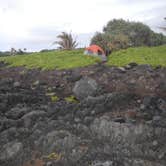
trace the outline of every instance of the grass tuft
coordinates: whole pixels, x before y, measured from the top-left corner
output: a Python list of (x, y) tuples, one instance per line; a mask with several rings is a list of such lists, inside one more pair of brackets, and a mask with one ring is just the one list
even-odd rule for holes
[(72, 103), (78, 103), (78, 101), (75, 97), (75, 96), (72, 95), (65, 98), (66, 103), (67, 102)]

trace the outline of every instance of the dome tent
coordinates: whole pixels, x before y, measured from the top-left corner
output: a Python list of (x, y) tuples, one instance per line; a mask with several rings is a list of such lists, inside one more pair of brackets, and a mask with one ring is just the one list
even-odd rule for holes
[(85, 48), (84, 54), (89, 55), (96, 56), (100, 57), (102, 61), (106, 61), (107, 59), (107, 58), (102, 48), (97, 45), (90, 45), (89, 47)]

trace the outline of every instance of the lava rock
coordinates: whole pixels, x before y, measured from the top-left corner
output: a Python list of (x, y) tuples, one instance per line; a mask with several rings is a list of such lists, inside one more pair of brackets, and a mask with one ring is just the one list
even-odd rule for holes
[(97, 93), (98, 87), (98, 85), (96, 81), (88, 77), (85, 77), (75, 83), (75, 85), (73, 89), (73, 92), (77, 99), (81, 100), (84, 99), (89, 96), (93, 96)]
[(157, 105), (160, 110), (166, 113), (166, 101), (162, 99), (159, 99)]
[(17, 88), (21, 86), (21, 83), (19, 82), (14, 82), (13, 84), (14, 88)]
[(7, 118), (16, 120), (20, 118), (26, 113), (27, 113), (29, 109), (25, 107), (21, 108), (20, 108), (16, 106), (17, 107), (15, 107), (11, 109), (5, 114)]
[(45, 117), (45, 114), (47, 114), (43, 111), (33, 111), (31, 112), (26, 114), (21, 118), (23, 121), (24, 126), (27, 127), (32, 127), (32, 125), (36, 123), (36, 120), (40, 120), (40, 118)]
[(92, 163), (91, 166), (113, 166), (113, 161), (96, 161)]
[(21, 165), (22, 163), (23, 157), (22, 159), (23, 155), (23, 144), (20, 142), (10, 142), (6, 144), (1, 148), (3, 149), (0, 149), (0, 165), (3, 166), (17, 165)]

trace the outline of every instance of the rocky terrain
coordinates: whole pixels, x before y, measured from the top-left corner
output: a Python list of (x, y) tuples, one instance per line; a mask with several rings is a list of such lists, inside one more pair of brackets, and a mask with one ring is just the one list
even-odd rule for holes
[(165, 142), (166, 134), (166, 68), (162, 68), (158, 67), (154, 69), (147, 65), (138, 65), (133, 63), (123, 67), (109, 67), (102, 64), (69, 70), (57, 70), (51, 71), (29, 70), (22, 67), (12, 68), (7, 68), (5, 64), (1, 63), (0, 66), (0, 166), (166, 166), (166, 146)]

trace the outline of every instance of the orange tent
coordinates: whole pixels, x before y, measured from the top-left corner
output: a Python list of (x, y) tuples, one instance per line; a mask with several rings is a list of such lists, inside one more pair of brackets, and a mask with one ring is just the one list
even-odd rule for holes
[(88, 47), (85, 49), (85, 50), (90, 53), (93, 54), (101, 55), (105, 55), (105, 54), (102, 48), (97, 45), (92, 45)]

